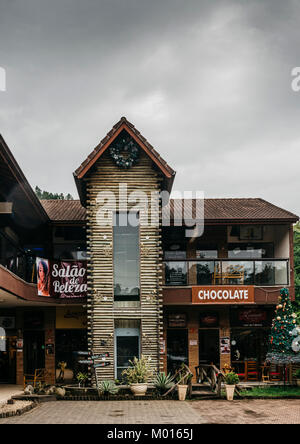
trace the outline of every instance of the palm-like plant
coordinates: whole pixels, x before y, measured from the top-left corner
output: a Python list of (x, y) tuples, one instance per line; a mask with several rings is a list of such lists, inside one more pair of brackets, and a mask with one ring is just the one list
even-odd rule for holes
[(162, 394), (171, 388), (174, 384), (174, 378), (170, 373), (166, 375), (165, 372), (162, 372), (158, 373), (154, 381), (154, 385), (157, 390), (158, 390), (160, 394)]
[(111, 394), (113, 395), (118, 393), (119, 389), (114, 382), (115, 381), (108, 380), (104, 380), (98, 385), (98, 389), (101, 394), (103, 395), (107, 395)]

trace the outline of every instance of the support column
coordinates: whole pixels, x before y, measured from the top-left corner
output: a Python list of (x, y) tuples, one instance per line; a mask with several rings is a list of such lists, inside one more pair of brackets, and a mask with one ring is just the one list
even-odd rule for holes
[[(220, 311), (220, 328), (219, 332), (220, 336), (220, 339), (224, 337), (229, 337), (229, 341), (230, 339), (230, 317), (229, 308), (225, 307)], [(221, 349), (220, 352), (220, 369), (221, 371), (225, 364), (230, 365), (231, 365), (231, 356), (230, 352), (225, 354), (221, 354)], [(220, 348), (220, 343), (219, 346)]]
[(55, 338), (56, 316), (56, 312), (55, 308), (51, 309), (45, 311), (45, 368), (48, 373), (48, 378), (46, 382), (49, 384), (55, 384), (56, 377), (55, 372), (56, 374), (55, 361)]
[[(16, 352), (16, 384), (18, 385), (22, 385), (23, 387), (24, 381), (24, 357), (23, 348), (19, 348)], [(16, 312), (16, 326), (18, 334), (18, 339), (23, 340), (23, 312), (18, 310)]]
[(196, 382), (196, 376), (195, 367), (199, 365), (199, 321), (198, 316), (199, 314), (197, 310), (191, 310), (188, 314), (189, 319), (188, 322), (188, 344), (189, 366), (190, 369), (193, 373), (193, 382)]

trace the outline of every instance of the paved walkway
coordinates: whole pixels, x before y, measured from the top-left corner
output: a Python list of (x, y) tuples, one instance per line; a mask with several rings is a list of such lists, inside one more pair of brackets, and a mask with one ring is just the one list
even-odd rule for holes
[(185, 402), (175, 401), (66, 401), (48, 402), (40, 405), (30, 412), (23, 415), (4, 419), (0, 419), (0, 424), (131, 424), (249, 424), (300, 424), (300, 400), (246, 400), (229, 402), (225, 400), (206, 400), (204, 401), (191, 401)]
[(12, 396), (17, 395), (22, 393), (23, 389), (23, 386), (4, 384), (0, 384), (0, 406), (4, 404), (6, 404), (7, 400), (11, 398)]
[(179, 401), (56, 401), (41, 404), (30, 412), (23, 415), (4, 419), (0, 419), (0, 424), (10, 423), (11, 424), (20, 424), (24, 423), (29, 424), (195, 424), (204, 423), (198, 411), (193, 408), (190, 403)]

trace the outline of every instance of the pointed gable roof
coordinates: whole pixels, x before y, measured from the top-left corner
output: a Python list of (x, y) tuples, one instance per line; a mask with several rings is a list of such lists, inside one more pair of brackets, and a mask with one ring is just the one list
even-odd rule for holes
[(135, 127), (135, 126), (126, 119), (126, 117), (121, 117), (121, 119), (114, 125), (112, 129), (75, 171), (74, 176), (78, 191), (80, 196), (81, 202), (84, 202), (84, 190), (83, 179), (96, 162), (103, 154), (120, 133), (124, 130), (130, 135), (145, 153), (150, 157), (153, 162), (162, 173), (165, 179), (165, 187), (169, 192), (171, 190), (174, 179), (176, 173), (159, 154), (153, 147), (141, 134)]

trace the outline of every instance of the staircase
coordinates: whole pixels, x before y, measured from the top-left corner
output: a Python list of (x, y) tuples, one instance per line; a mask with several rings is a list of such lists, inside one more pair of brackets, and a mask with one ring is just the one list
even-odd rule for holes
[(192, 388), (190, 394), (191, 398), (199, 398), (202, 400), (216, 399), (219, 398), (218, 394), (214, 391), (212, 389), (210, 385), (202, 383), (194, 383), (196, 384), (192, 384)]

